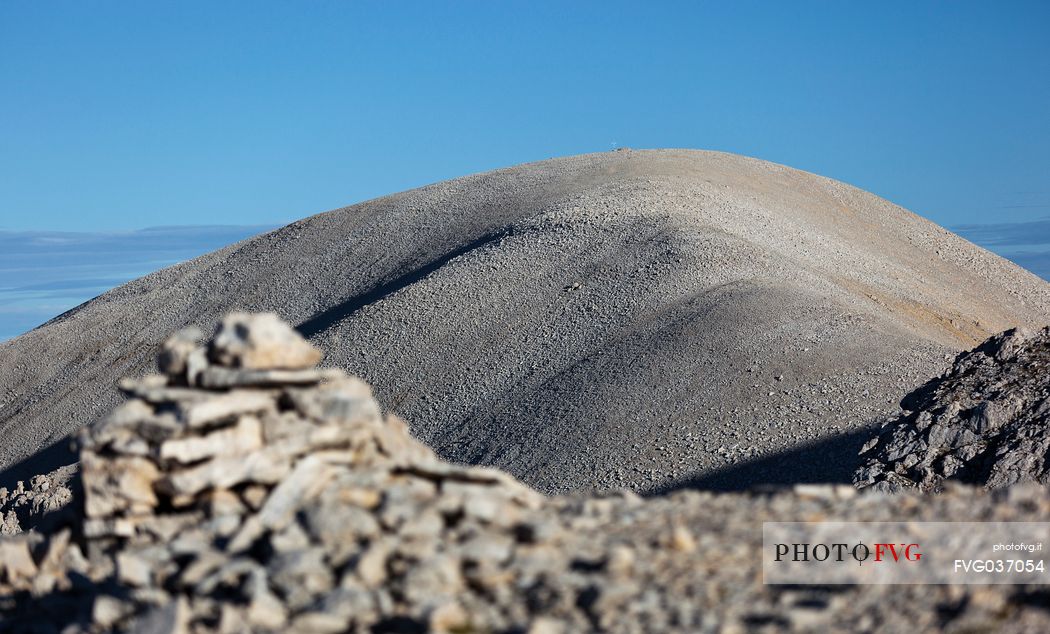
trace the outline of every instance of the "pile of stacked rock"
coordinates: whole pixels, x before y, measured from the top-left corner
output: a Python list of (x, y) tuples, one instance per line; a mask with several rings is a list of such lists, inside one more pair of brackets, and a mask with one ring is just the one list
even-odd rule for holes
[(208, 345), (198, 345), (199, 331), (182, 331), (165, 342), (158, 361), (163, 374), (123, 382), (120, 387), (132, 398), (82, 434), (80, 452), (84, 499), (70, 526), (43, 535), (36, 532), (0, 539), (0, 630), (72, 632), (132, 631), (174, 634), (184, 632), (529, 632), (533, 634), (586, 631), (904, 630), (1050, 628), (1040, 594), (1023, 588), (770, 587), (761, 582), (761, 521), (835, 517), (856, 520), (983, 518), (1002, 520), (1050, 520), (1050, 498), (1042, 488), (1012, 489), (1008, 495), (958, 489), (932, 499), (857, 495), (851, 487), (802, 487), (776, 494), (722, 494), (684, 492), (646, 502), (630, 494), (599, 498), (545, 498), (500, 471), (447, 464), (411, 437), (404, 422), (381, 413), (367, 386), (337, 370), (315, 369), (319, 353), (273, 315), (234, 314), (225, 319)]
[[(315, 368), (321, 353), (274, 315), (231, 314), (207, 347), (199, 345), (201, 333), (191, 327), (166, 340), (157, 361), (164, 374), (121, 381), (120, 388), (132, 398), (80, 436), (80, 462), (84, 496), (83, 520), (77, 528), (88, 552), (69, 544), (69, 529), (52, 542), (42, 565), (32, 565), (33, 535), (9, 542), (3, 564), (10, 588), (43, 593), (72, 586), (68, 573), (121, 592), (96, 592), (85, 621), (101, 627), (119, 625), (154, 607), (165, 606), (176, 621), (216, 627), (223, 631), (283, 627), (291, 623), (314, 630), (341, 630), (352, 621), (376, 622), (379, 606), (364, 610), (368, 589), (384, 581), (391, 545), (378, 538), (385, 532), (415, 531), (421, 538), (444, 529), (443, 515), (488, 514), (487, 522), (514, 521), (513, 509), (534, 506), (541, 497), (499, 472), (446, 465), (410, 436), (404, 423), (389, 415), (384, 421), (367, 385), (336, 370)], [(432, 602), (420, 602), (421, 617), (452, 618), (440, 599), (451, 587), (423, 575), (421, 581), (439, 583), (423, 589), (408, 581), (409, 597), (415, 600), (434, 590)], [(360, 573), (356, 595), (353, 576), (339, 579), (334, 572), (348, 565)], [(342, 608), (317, 610), (316, 601), (338, 590), (329, 602), (341, 602)], [(429, 499), (435, 505), (421, 522), (418, 506)], [(189, 599), (173, 602), (173, 592)]]

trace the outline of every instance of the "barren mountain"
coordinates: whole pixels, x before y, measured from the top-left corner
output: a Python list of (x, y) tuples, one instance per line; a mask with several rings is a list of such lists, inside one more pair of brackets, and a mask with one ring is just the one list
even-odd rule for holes
[(0, 347), (0, 427), (5, 481), (45, 472), (67, 457), (62, 439), (119, 402), (115, 379), (146, 371), (163, 336), (187, 324), (207, 326), (231, 309), (278, 312), (326, 352), (326, 360), (373, 383), (379, 399), (410, 422), (413, 432), (446, 459), (499, 466), (544, 491), (627, 486), (644, 491), (692, 483), (721, 489), (760, 482), (849, 481), (868, 422), (895, 411), (898, 394), (940, 372), (954, 353), (1007, 328), (1050, 323), (1050, 284), (885, 200), (835, 181), (767, 162), (721, 153), (690, 151), (624, 151), (551, 160), (448, 181), (315, 216), (121, 286)]

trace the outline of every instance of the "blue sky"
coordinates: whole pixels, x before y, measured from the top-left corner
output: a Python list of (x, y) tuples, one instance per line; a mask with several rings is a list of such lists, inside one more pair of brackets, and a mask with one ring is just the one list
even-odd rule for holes
[[(623, 146), (719, 149), (763, 158), (829, 176), (866, 188), (950, 228), (1043, 222), (1050, 218), (1050, 2), (336, 2), (0, 2), (0, 229), (10, 238), (32, 232), (98, 232), (134, 239), (133, 229), (175, 225), (278, 225), (310, 214), (443, 179), (522, 162)], [(121, 275), (77, 273), (82, 279), (127, 279), (143, 267), (134, 265)], [(1050, 235), (1033, 245), (1001, 247), (1041, 257)], [(214, 247), (211, 229), (187, 255)]]
[(0, 231), (0, 341), (16, 336), (118, 285), (154, 271), (228, 245), (271, 228), (252, 226), (182, 226), (178, 227), (159, 227), (127, 232), (100, 232)]
[(628, 146), (709, 148), (748, 154), (827, 175), (871, 190), (945, 225), (1050, 217), (1050, 3), (1046, 2), (417, 2), (20, 2), (0, 0), (0, 230), (114, 230), (178, 224), (269, 224), (466, 173), (555, 156)]

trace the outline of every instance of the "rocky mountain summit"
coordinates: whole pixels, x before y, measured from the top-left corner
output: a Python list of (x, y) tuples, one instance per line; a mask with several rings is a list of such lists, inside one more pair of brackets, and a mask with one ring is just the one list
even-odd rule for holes
[(902, 402), (905, 414), (888, 425), (862, 449), (863, 466), (855, 473), (855, 485), (889, 491), (914, 487), (927, 492), (940, 490), (946, 478), (993, 488), (1029, 481), (1050, 484), (1050, 327), (1033, 333), (1015, 329), (991, 338), (974, 350), (960, 354), (946, 373), (909, 394)]
[(817, 517), (856, 520), (948, 520), (1050, 521), (1050, 494), (1042, 487), (1015, 487), (995, 493), (954, 486), (937, 496), (859, 494), (851, 487), (809, 485), (774, 493), (724, 494), (684, 492), (645, 501), (630, 493), (596, 497), (545, 497), (497, 470), (447, 464), (411, 436), (404, 422), (382, 412), (365, 384), (337, 370), (317, 369), (318, 352), (273, 315), (228, 315), (208, 345), (199, 345), (200, 331), (183, 330), (164, 342), (158, 364), (164, 373), (120, 382), (129, 399), (79, 436), (82, 496), (49, 529), (0, 538), (0, 630), (43, 632), (511, 632), (786, 631), (1047, 631), (1050, 621), (1042, 591), (1025, 587), (879, 586), (784, 587), (762, 585), (760, 552), (762, 521), (803, 521)]

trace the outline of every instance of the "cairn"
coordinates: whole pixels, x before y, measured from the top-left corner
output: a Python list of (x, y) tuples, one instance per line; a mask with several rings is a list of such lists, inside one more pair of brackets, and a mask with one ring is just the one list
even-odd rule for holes
[[(439, 461), (430, 450), (411, 437), (404, 422), (389, 414), (384, 418), (367, 385), (337, 369), (316, 369), (322, 354), (275, 315), (234, 313), (223, 320), (209, 345), (201, 345), (202, 332), (192, 326), (165, 340), (157, 360), (162, 374), (120, 381), (119, 388), (131, 398), (102, 421), (84, 430), (79, 439), (84, 518), (77, 528), (88, 552), (71, 543), (69, 529), (48, 544), (51, 551), (38, 566), (30, 555), (31, 536), (5, 543), (0, 571), (5, 573), (8, 588), (41, 594), (72, 587), (71, 572), (99, 586), (83, 622), (97, 628), (124, 628), (157, 608), (163, 621), (227, 631), (278, 630), (293, 624), (301, 631), (342, 631), (352, 624), (379, 621), (378, 606), (367, 609), (368, 589), (382, 583), (391, 546), (378, 537), (402, 529), (436, 537), (445, 527), (441, 514), (481, 513), (490, 521), (513, 521), (519, 513), (535, 506), (541, 497), (498, 471), (457, 467)], [(407, 590), (421, 596), (433, 590), (434, 604), (423, 606), (419, 618), (449, 618), (445, 599), (449, 587)], [(318, 610), (316, 603), (335, 592), (341, 607)], [(416, 506), (430, 500), (436, 507), (420, 522)], [(347, 577), (335, 573), (346, 566), (357, 572)]]

